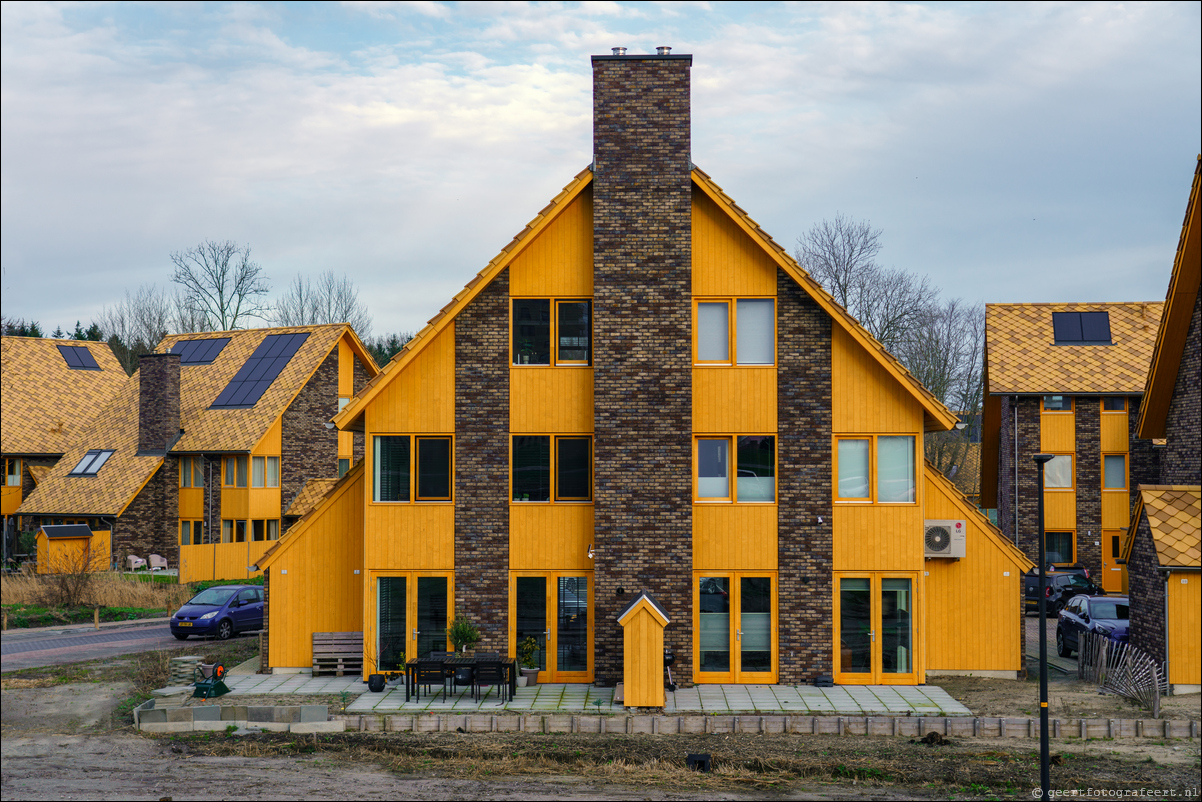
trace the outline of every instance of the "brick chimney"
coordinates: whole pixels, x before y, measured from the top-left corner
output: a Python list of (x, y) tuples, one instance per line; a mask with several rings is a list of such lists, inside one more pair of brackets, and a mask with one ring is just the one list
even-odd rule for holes
[[(622, 635), (615, 618), (628, 601), (645, 589), (664, 605), (673, 621), (692, 621), (691, 440), (691, 242), (690, 85), (691, 55), (671, 55), (665, 46), (655, 55), (626, 55), (624, 48), (614, 48), (614, 55), (592, 57), (594, 80), (594, 208), (595, 594), (596, 674), (612, 680), (621, 674)], [(678, 677), (692, 677), (688, 624), (665, 631), (665, 647), (675, 651)]]
[(138, 368), (139, 390), (138, 455), (163, 455), (179, 433), (180, 429), (180, 354), (162, 353), (140, 355)]

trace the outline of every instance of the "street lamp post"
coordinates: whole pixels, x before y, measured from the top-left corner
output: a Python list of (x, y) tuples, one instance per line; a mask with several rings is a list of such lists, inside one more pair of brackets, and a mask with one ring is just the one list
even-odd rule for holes
[(1039, 608), (1040, 708), (1040, 764), (1042, 799), (1047, 800), (1050, 796), (1049, 728), (1048, 691), (1047, 632), (1046, 534), (1044, 528), (1044, 474), (1045, 464), (1052, 459), (1054, 455), (1046, 454), (1036, 454), (1033, 459), (1037, 466), (1038, 512)]

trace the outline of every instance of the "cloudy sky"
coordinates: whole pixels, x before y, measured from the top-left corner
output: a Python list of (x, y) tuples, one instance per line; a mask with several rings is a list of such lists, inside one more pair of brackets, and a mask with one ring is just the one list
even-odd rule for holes
[(42, 4), (4, 3), (0, 28), (0, 145), (2, 313), (69, 328), (144, 283), (168, 281), (171, 253), (210, 238), (248, 242), (278, 290), (298, 275), (333, 269), (350, 274), (369, 303), (377, 332), (418, 329), (592, 158), (590, 56), (620, 45), (642, 53), (664, 44), (693, 55), (693, 158), (783, 245), (835, 212), (869, 220), (884, 231), (883, 264), (930, 275), (946, 294), (974, 301), (1155, 300), (1163, 299), (1202, 133), (1202, 23), (1199, 3), (644, 3)]

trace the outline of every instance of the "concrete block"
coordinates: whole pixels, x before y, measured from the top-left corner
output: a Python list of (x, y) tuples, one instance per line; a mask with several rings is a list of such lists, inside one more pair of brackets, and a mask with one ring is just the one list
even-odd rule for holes
[(948, 720), (948, 735), (953, 736), (967, 737), (973, 735), (973, 720), (970, 718), (957, 718)]
[(176, 686), (169, 686), (151, 691), (152, 696), (159, 697), (166, 697), (184, 695), (190, 695), (194, 689), (192, 685), (180, 685)]
[(413, 727), (413, 732), (435, 732), (440, 731), (441, 720), (439, 716), (421, 716), (414, 718)]
[(384, 725), (385, 717), (377, 715), (364, 715), (361, 719), (360, 731), (369, 732), (379, 732), (384, 730)]
[(673, 716), (659, 716), (655, 718), (653, 726), (657, 734), (679, 734), (679, 724), (680, 718)]
[(324, 722), (328, 720), (328, 707), (324, 705), (302, 705), (299, 709), (299, 718), (292, 720), (302, 723), (307, 723)]
[(236, 705), (234, 706), (221, 706), (221, 720), (226, 721), (248, 721), (248, 707), (244, 705)]
[(838, 717), (823, 716), (815, 718), (815, 734), (839, 734), (840, 727)]
[(690, 716), (680, 719), (679, 734), (701, 734), (705, 732), (705, 718), (698, 716)]
[(496, 731), (501, 732), (511, 732), (518, 731), (520, 727), (520, 717), (509, 715), (504, 716), (498, 716), (496, 720)]
[(192, 712), (193, 721), (220, 721), (222, 707), (215, 705), (202, 706), (191, 708)]
[(571, 732), (572, 726), (571, 716), (565, 715), (550, 715), (546, 717), (546, 732), (565, 733)]
[(176, 722), (144, 723), (141, 727), (141, 731), (149, 733), (176, 733), (189, 732), (193, 731), (193, 722), (189, 721), (180, 721)]
[(489, 715), (471, 715), (466, 717), (468, 724), (465, 728), (468, 732), (477, 733), (486, 733), (492, 731), (492, 724), (493, 716)]
[(167, 718), (168, 722), (193, 722), (193, 708), (175, 708), (166, 710)]
[(248, 722), (242, 721), (214, 720), (194, 720), (193, 725), (194, 731), (202, 731), (223, 732), (231, 725), (241, 728), (245, 727)]
[(317, 721), (315, 722), (295, 722), (290, 725), (289, 732), (299, 734), (341, 732), (345, 732), (346, 726), (345, 721)]
[(150, 709), (142, 711), (140, 717), (140, 725), (167, 723), (167, 710)]
[(394, 732), (408, 731), (412, 731), (414, 727), (414, 721), (415, 717), (411, 716), (405, 716), (395, 715), (388, 718), (387, 729)]
[(734, 716), (714, 716), (712, 717), (707, 717), (710, 727), (709, 731), (712, 733), (729, 733), (733, 732), (734, 724)]
[(273, 720), (276, 722), (290, 723), (300, 721), (300, 706), (277, 706), (273, 708)]
[(443, 731), (456, 732), (460, 729), (468, 731), (468, 715), (442, 715), (443, 723)]
[(275, 707), (262, 706), (247, 707), (247, 714), (245, 718), (251, 722), (275, 722)]
[(913, 718), (898, 719), (897, 735), (905, 737), (920, 737), (918, 720)]

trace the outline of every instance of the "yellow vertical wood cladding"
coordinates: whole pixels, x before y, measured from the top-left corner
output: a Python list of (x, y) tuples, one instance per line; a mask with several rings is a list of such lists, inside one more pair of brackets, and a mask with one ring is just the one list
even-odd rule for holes
[(665, 701), (662, 663), (663, 647), (663, 628), (652, 612), (644, 607), (632, 612), (623, 624), (623, 653), (624, 705), (628, 707), (662, 707)]
[(179, 584), (185, 584), (193, 582), (212, 580), (216, 578), (214, 574), (214, 545), (180, 545)]
[(692, 292), (694, 296), (724, 295), (731, 296), (775, 296), (777, 291), (777, 266), (770, 256), (741, 229), (738, 224), (701, 190), (694, 187), (692, 198)]
[(593, 223), (592, 186), (584, 189), (509, 265), (510, 294), (514, 296), (588, 297), (593, 296)]
[(267, 431), (256, 446), (252, 451), (252, 455), (258, 455), (279, 456), (282, 452), (282, 417), (277, 419)]
[(514, 433), (592, 433), (594, 424), (593, 389), (593, 369), (569, 367), (510, 367), (510, 431)]
[(1101, 413), (1100, 430), (1101, 451), (1112, 453), (1126, 453), (1129, 449), (1129, 440), (1128, 417), (1125, 413)]
[(734, 504), (716, 505), (694, 504), (693, 509), (693, 569), (721, 571), (775, 571), (778, 566), (777, 524), (778, 510), (777, 505), (740, 505)]
[(204, 517), (204, 487), (199, 488), (179, 488), (179, 517), (196, 519)]
[[(963, 519), (967, 521), (966, 558), (961, 560), (934, 559), (925, 561), (925, 602), (923, 606), (927, 648), (926, 669), (933, 671), (1020, 671), (1023, 659), (1020, 627), (1024, 625), (1021, 613), (1022, 575), (1025, 568), (960, 498), (928, 473), (925, 497), (925, 517), (931, 519)], [(991, 625), (982, 627), (981, 611), (989, 611)]]
[(1058, 453), (1072, 453), (1075, 449), (1075, 417), (1073, 413), (1041, 413), (1040, 421), (1041, 450), (1045, 452)]
[(1101, 516), (1101, 525), (1103, 529), (1125, 529), (1130, 521), (1130, 498), (1128, 491), (1102, 491), (1101, 496), (1102, 509)]
[[(836, 504), (833, 515), (833, 570), (838, 571), (921, 571), (924, 559), (922, 538), (924, 513), (921, 505)], [(916, 478), (920, 488), (923, 482), (920, 465), (920, 475)]]
[[(281, 553), (270, 565), (270, 662), (273, 667), (312, 667), (312, 634), (318, 632), (361, 631), (363, 627), (363, 575), (354, 573), (363, 569), (363, 539), (357, 535), (364, 531), (363, 500), (365, 471), (360, 470), (357, 476), (341, 488), (323, 512), (290, 531), (280, 543)], [(285, 542), (293, 538), (297, 539), (284, 549)]]
[(221, 495), (221, 519), (244, 520), (249, 518), (249, 488), (223, 487)]
[(912, 394), (890, 375), (883, 366), (838, 325), (832, 325), (832, 430), (836, 433), (894, 433), (913, 434), (921, 438), (924, 427), (922, 407)]
[(338, 364), (339, 368), (338, 385), (338, 396), (348, 398), (354, 395), (353, 389), (354, 375), (354, 353), (345, 335), (338, 341)]
[(369, 439), (373, 433), (383, 434), (399, 432), (416, 433), (452, 433), (455, 427), (454, 411), (455, 333), (453, 322), (434, 337), (433, 341), (407, 365), (402, 375), (387, 384), (366, 408), (366, 428)]
[(0, 489), (0, 515), (7, 516), (14, 514), (22, 501), (22, 486), (5, 486)]
[(594, 523), (594, 506), (582, 504), (515, 504), (510, 506), (510, 570), (547, 571), (577, 570), (592, 571), (594, 562), (587, 557), (588, 547), (593, 543)]
[(1045, 491), (1045, 530), (1049, 531), (1066, 530), (1075, 530), (1076, 526), (1075, 514), (1076, 510), (1075, 491)]
[(1169, 682), (1173, 684), (1202, 684), (1202, 610), (1202, 576), (1197, 573), (1171, 572), (1168, 576), (1167, 596), (1168, 618)]
[[(214, 544), (203, 548), (213, 549), (214, 579), (219, 580), (245, 579), (249, 577), (248, 568), (250, 564), (249, 542)], [(247, 538), (251, 537), (248, 531)]]
[(110, 563), (111, 530), (93, 531), (91, 538), (51, 539), (39, 531), (35, 538), (37, 574), (77, 573), (81, 570), (87, 572), (107, 571)]
[(365, 531), (365, 561), (369, 570), (454, 570), (454, 505), (445, 503), (431, 504), (376, 504), (368, 503), (365, 515), (366, 529), (349, 531)]
[(249, 492), (248, 518), (253, 519), (260, 519), (279, 518), (281, 513), (281, 490), (277, 488), (251, 488)]
[(775, 368), (755, 368), (726, 367), (722, 368), (693, 368), (693, 431), (697, 433), (775, 433), (777, 429), (777, 392)]

